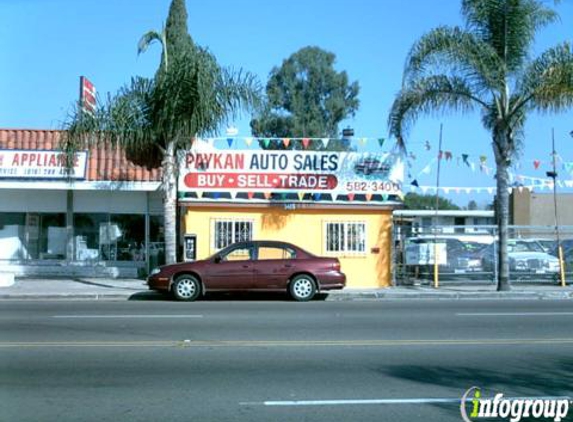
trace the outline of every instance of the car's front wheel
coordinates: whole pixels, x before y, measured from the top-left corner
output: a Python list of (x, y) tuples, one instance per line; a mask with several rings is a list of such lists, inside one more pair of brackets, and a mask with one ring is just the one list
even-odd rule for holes
[(185, 274), (177, 277), (174, 282), (172, 289), (173, 295), (177, 300), (184, 301), (192, 301), (198, 298), (201, 292), (201, 285), (198, 279), (194, 276)]
[(297, 301), (308, 301), (312, 299), (315, 295), (317, 290), (315, 281), (311, 276), (307, 275), (299, 275), (294, 278), (289, 285), (289, 292), (292, 298)]

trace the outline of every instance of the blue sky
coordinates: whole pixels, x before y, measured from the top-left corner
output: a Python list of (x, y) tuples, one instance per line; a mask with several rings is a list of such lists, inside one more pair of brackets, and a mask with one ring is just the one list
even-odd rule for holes
[[(308, 45), (316, 45), (337, 55), (336, 69), (348, 71), (349, 79), (360, 83), (360, 108), (355, 117), (343, 123), (354, 128), (357, 137), (387, 137), (386, 115), (401, 82), (404, 59), (413, 42), (429, 30), (439, 25), (461, 25), (459, 0), (304, 0), (279, 1), (259, 0), (187, 0), (189, 30), (196, 42), (211, 49), (222, 65), (245, 69), (258, 75), (264, 85), (271, 69), (297, 50)], [(137, 57), (136, 47), (139, 37), (149, 29), (160, 29), (167, 15), (170, 0), (0, 0), (0, 46), (4, 59), (0, 71), (0, 128), (58, 128), (78, 95), (78, 79), (82, 74), (94, 81), (99, 93), (114, 92), (134, 75), (153, 76), (159, 62), (160, 48), (154, 45), (146, 54)], [(432, 161), (437, 155), (440, 124), (443, 123), (443, 151), (452, 151), (453, 159), (444, 163), (440, 185), (452, 187), (494, 187), (493, 172), (479, 171), (479, 156), (487, 156), (486, 167), (494, 168), (489, 135), (481, 128), (478, 114), (464, 116), (454, 115), (425, 117), (418, 121), (409, 136), (409, 148), (416, 156), (410, 172), (420, 185), (436, 185), (436, 165)], [(573, 138), (568, 135), (573, 128), (573, 111), (558, 115), (530, 116), (526, 129), (526, 141), (519, 168), (514, 170), (514, 174), (541, 178), (549, 168), (551, 131), (554, 127), (558, 152), (565, 162), (573, 162)], [(557, 7), (561, 21), (541, 31), (533, 52), (534, 57), (548, 47), (573, 37), (573, 0), (564, 0)], [(487, 202), (492, 195), (468, 193), (451, 193), (447, 196), (463, 206), (471, 199)], [(249, 136), (249, 115), (235, 121), (240, 136)], [(457, 160), (463, 154), (468, 154), (475, 171)], [(571, 180), (573, 176), (561, 170), (560, 175)], [(534, 169), (533, 160), (542, 161), (538, 169)], [(427, 140), (431, 145), (429, 152), (424, 146)]]

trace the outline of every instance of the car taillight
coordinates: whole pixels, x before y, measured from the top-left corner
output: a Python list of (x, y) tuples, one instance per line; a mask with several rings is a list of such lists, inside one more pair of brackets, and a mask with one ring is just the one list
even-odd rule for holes
[(333, 269), (336, 271), (340, 271), (341, 267), (340, 263), (337, 259), (333, 264)]

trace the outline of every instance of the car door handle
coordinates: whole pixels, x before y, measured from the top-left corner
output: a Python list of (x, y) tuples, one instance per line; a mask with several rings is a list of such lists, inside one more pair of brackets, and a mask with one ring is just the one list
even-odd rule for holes
[(295, 266), (292, 264), (284, 264), (284, 267), (288, 267), (289, 268)]
[(242, 264), (242, 268), (250, 268), (250, 265), (245, 265), (247, 264), (243, 265)]

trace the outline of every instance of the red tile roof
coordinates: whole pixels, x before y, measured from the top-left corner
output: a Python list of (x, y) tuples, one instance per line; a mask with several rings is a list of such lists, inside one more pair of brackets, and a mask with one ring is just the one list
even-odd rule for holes
[[(161, 180), (161, 169), (149, 170), (143, 167), (134, 165), (127, 160), (124, 152), (118, 147), (107, 145), (89, 148), (86, 181), (133, 181), (144, 182)], [(0, 149), (41, 150), (58, 150), (61, 131), (55, 130), (20, 129), (0, 129)]]

